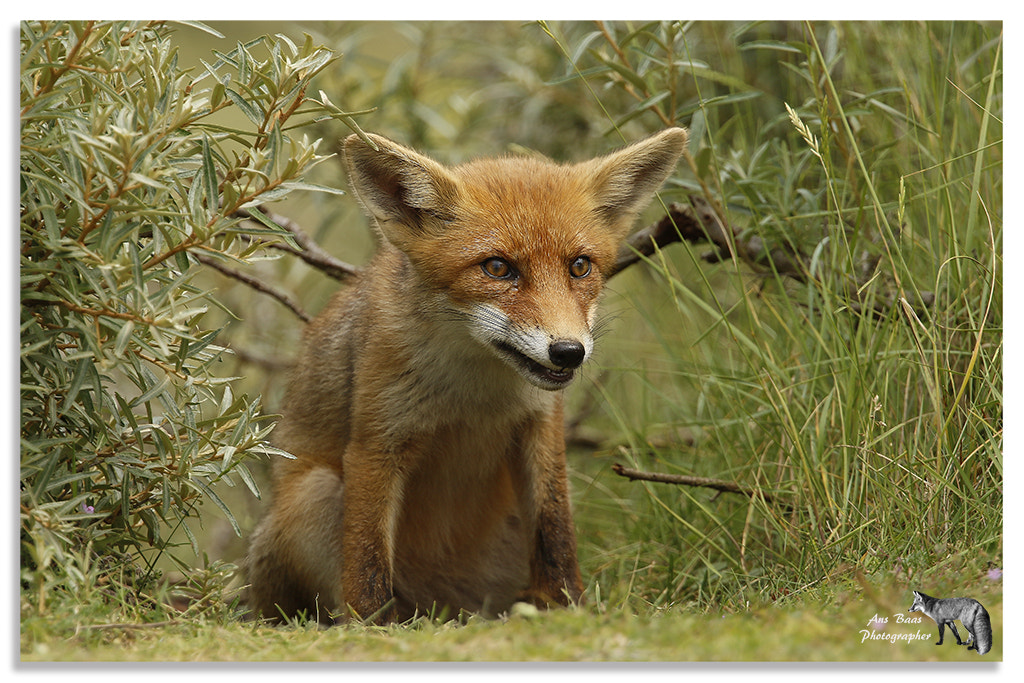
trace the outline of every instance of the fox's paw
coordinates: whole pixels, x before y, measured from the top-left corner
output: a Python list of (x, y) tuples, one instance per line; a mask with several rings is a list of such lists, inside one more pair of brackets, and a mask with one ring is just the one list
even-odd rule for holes
[(558, 601), (552, 596), (546, 592), (533, 588), (529, 588), (519, 593), (516, 597), (516, 603), (528, 604), (540, 609), (546, 609), (559, 606)]

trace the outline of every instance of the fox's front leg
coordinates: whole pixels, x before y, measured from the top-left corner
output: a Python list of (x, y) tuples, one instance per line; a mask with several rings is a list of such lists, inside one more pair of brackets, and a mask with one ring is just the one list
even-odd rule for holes
[(554, 603), (564, 605), (581, 602), (583, 587), (577, 556), (576, 535), (571, 513), (566, 467), (561, 407), (560, 401), (551, 419), (531, 432), (527, 440), (526, 505), (529, 517), (533, 519), (535, 530), (530, 549), (530, 587), (519, 597), (540, 607)]
[(345, 455), (345, 476), (342, 581), (342, 593), (345, 606), (351, 615), (358, 619), (382, 623), (395, 618), (393, 581), (395, 527), (401, 499), (401, 478), (389, 457), (363, 452)]
[(536, 604), (545, 605), (552, 602), (563, 605), (581, 602), (583, 587), (577, 556), (577, 545), (571, 513), (565, 470), (563, 462), (560, 477), (548, 481), (542, 491), (543, 495), (530, 562), (530, 585), (527, 596)]

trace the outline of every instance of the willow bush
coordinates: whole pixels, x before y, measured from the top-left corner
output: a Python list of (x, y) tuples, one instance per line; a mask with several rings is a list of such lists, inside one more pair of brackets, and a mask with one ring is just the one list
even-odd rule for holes
[(42, 613), (54, 588), (75, 594), (114, 582), (140, 589), (158, 557), (179, 545), (199, 551), (194, 533), (200, 506), (212, 503), (239, 531), (231, 512), (211, 486), (241, 482), (258, 495), (258, 488), (245, 463), (270, 449), (266, 440), (272, 424), (262, 412), (258, 399), (232, 393), (231, 378), (216, 373), (226, 349), (218, 345), (218, 331), (203, 322), (216, 301), (195, 279), (209, 264), (240, 264), (267, 257), (264, 244), (292, 239), (287, 232), (251, 208), (298, 190), (327, 190), (302, 181), (305, 174), (324, 157), (317, 154), (318, 143), (299, 133), (306, 124), (328, 117), (352, 120), (322, 97), (319, 102), (306, 95), (310, 80), (336, 57), (309, 39), (299, 46), (282, 36), (260, 38), (209, 57), (195, 74), (182, 69), (170, 37), (174, 30), (203, 30), (207, 27), (96, 21), (21, 23), (20, 280), (21, 457), (20, 526), (23, 599)]

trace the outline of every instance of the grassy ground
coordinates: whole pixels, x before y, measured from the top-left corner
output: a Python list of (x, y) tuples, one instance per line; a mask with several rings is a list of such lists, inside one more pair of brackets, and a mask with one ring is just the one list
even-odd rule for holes
[[(809, 600), (789, 606), (767, 607), (736, 614), (691, 614), (679, 609), (639, 615), (627, 610), (602, 611), (593, 607), (512, 616), (506, 620), (487, 621), (474, 619), (463, 625), (421, 623), (384, 629), (355, 627), (319, 628), (273, 628), (240, 623), (205, 623), (187, 620), (156, 626), (113, 625), (100, 629), (87, 627), (67, 638), (33, 637), (39, 624), (24, 624), (21, 661), (200, 661), (261, 662), (265, 661), (374, 662), (443, 661), (452, 662), (555, 661), (702, 662), (796, 661), (907, 662), (958, 661), (989, 664), (1003, 659), (1001, 590), (978, 593), (992, 617), (995, 639), (993, 650), (982, 657), (957, 645), (948, 630), (943, 646), (936, 646), (936, 626), (925, 617), (921, 623), (896, 624), (896, 613), (904, 614), (911, 600), (904, 591), (886, 590), (879, 596), (851, 593), (817, 605)], [(875, 616), (889, 619), (879, 630), (868, 624)], [(924, 634), (924, 639), (906, 640), (899, 636)]]
[[(22, 619), (20, 654), (22, 662), (61, 661), (120, 662), (178, 661), (227, 662), (315, 661), (322, 662), (594, 662), (915, 662), (956, 661), (988, 664), (1003, 660), (1003, 582), (974, 559), (954, 558), (928, 574), (910, 577), (904, 573), (874, 578), (849, 570), (802, 592), (800, 596), (759, 603), (756, 594), (740, 608), (699, 610), (692, 606), (657, 608), (645, 603), (616, 600), (612, 591), (590, 584), (585, 605), (565, 610), (541, 611), (516, 605), (510, 615), (490, 621), (472, 617), (462, 623), (421, 620), (388, 627), (347, 626), (330, 628), (301, 624), (274, 628), (229, 617), (222, 604), (209, 606), (205, 612), (193, 605), (185, 614), (129, 607), (130, 599), (56, 607), (48, 616), (32, 616)], [(945, 644), (938, 646), (936, 624), (919, 613), (909, 614), (912, 588), (928, 585), (937, 596), (969, 595), (981, 601), (990, 614), (994, 634), (992, 651), (983, 656), (958, 646), (947, 628)]]

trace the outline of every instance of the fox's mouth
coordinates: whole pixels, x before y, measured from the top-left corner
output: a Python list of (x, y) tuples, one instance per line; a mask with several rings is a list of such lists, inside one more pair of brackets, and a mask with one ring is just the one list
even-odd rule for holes
[(551, 391), (562, 389), (572, 382), (574, 375), (574, 370), (570, 368), (554, 369), (537, 362), (508, 343), (502, 342), (494, 342), (494, 346), (532, 383), (541, 388)]

